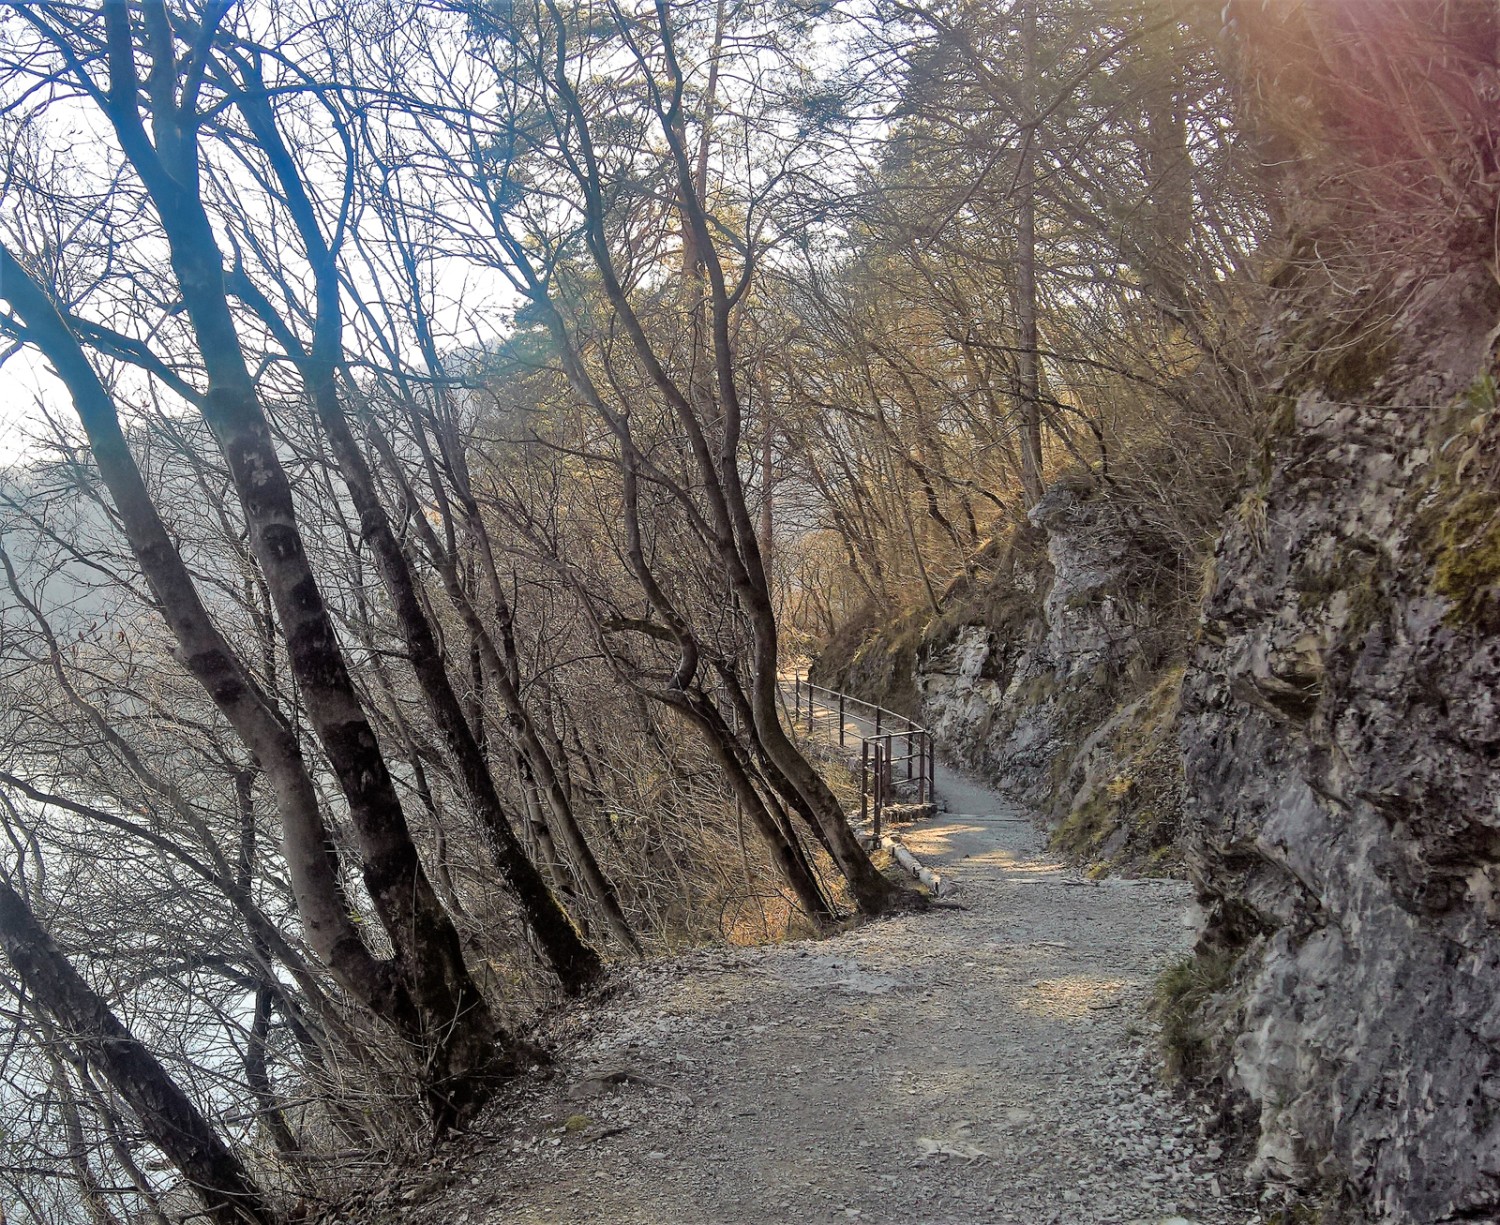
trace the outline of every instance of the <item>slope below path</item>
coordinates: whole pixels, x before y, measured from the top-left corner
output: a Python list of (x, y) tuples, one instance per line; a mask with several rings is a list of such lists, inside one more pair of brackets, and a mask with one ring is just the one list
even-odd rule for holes
[(608, 1001), (571, 1016), (554, 1076), (516, 1089), (421, 1179), (386, 1189), (382, 1219), (464, 1225), (593, 1221), (609, 1225), (763, 1225), (830, 1220), (916, 1225), (1161, 1222), (1178, 1216), (1203, 1225), (1241, 1225), (1259, 1220), (1193, 1110), (1160, 1087), (1145, 1008), (1155, 975), (1185, 947), (1187, 886), (1172, 881), (1088, 881), (1044, 853), (1030, 816), (987, 789), (940, 767), (937, 786), (950, 811), (903, 834), (911, 851), (955, 881), (954, 908), (873, 923), (832, 939), (762, 948), (708, 950), (620, 972), (626, 985)]

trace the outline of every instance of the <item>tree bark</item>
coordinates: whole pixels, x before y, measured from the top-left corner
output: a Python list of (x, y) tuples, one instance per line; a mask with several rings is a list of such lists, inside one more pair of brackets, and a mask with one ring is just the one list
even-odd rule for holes
[(1036, 0), (1021, 0), (1022, 40), (1022, 90), (1025, 112), (1017, 180), (1017, 306), (1019, 341), (1017, 357), (1023, 491), (1031, 505), (1035, 505), (1043, 495), (1041, 440), (1041, 419), (1036, 270), (1036, 191), (1035, 150), (1038, 134), (1036, 128)]
[(819, 928), (825, 927), (836, 917), (804, 860), (789, 840), (769, 810), (746, 768), (741, 747), (717, 711), (701, 695), (695, 700), (683, 694), (682, 699), (672, 704), (697, 725), (728, 779), (735, 794), (769, 851), (777, 870), (792, 890), (805, 914)]
[(569, 993), (580, 993), (601, 976), (603, 968), (596, 952), (585, 942), (518, 842), (485, 758), (447, 670), (446, 662), (418, 592), (416, 580), (376, 489), (374, 477), (343, 412), (337, 384), (337, 361), (341, 354), (341, 312), (335, 255), (323, 238), (309, 197), (281, 136), (258, 78), (253, 78), (241, 107), (286, 193), (287, 204), (312, 266), (319, 306), (313, 343), (309, 351), (269, 310), (260, 313), (297, 366), (359, 519), (361, 536), (371, 549), (424, 700), (494, 851), (497, 863), (555, 973)]
[[(126, 157), (142, 180), (160, 221), (175, 279), (208, 382), (198, 406), (226, 461), (249, 531), (251, 549), (270, 592), (305, 709), (339, 784), (360, 844), (364, 882), (395, 951), (394, 969), (407, 1004), (394, 1018), (423, 1054), (429, 1105), (440, 1131), (483, 1100), (505, 1060), (496, 1045), (496, 1022), (463, 961), (460, 938), (423, 869), (383, 753), (355, 690), (297, 523), (289, 482), (261, 407), (229, 304), (222, 257), (200, 194), (195, 93), (185, 87), (180, 104), (175, 95), (178, 64), (166, 7), (157, 0), (141, 6), (152, 134), (142, 121), (131, 8), (117, 1), (104, 7), (109, 86), (102, 103)], [(316, 281), (320, 341), (337, 341), (338, 279), (319, 275)], [(201, 49), (206, 63), (212, 43)]]
[(147, 1138), (164, 1152), (203, 1201), (207, 1217), (217, 1225), (276, 1225), (278, 1219), (240, 1162), (151, 1053), (126, 1028), (62, 954), (22, 896), (5, 880), (0, 878), (0, 944), (31, 997), (66, 1034), (83, 1049), (132, 1108)]
[(0, 246), (0, 290), (27, 326), (28, 339), (49, 359), (67, 387), (132, 550), (178, 644), (178, 658), (203, 687), (260, 764), (277, 798), (288, 876), (309, 943), (338, 978), (368, 1009), (383, 1017), (404, 1016), (410, 1005), (387, 965), (371, 956), (352, 920), (339, 881), (341, 873), (314, 789), (294, 733), (251, 677), (205, 609), (193, 581), (158, 514), (122, 432), (113, 403), (53, 303), (9, 251)]

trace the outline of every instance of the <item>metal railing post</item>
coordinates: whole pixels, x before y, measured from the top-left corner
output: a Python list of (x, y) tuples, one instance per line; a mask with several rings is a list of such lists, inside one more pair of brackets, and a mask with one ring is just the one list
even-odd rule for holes
[(862, 739), (861, 766), (861, 824), (869, 819), (869, 742)]
[[(855, 714), (854, 734), (860, 740), (860, 821), (871, 823), (877, 843), (882, 833), (886, 809), (894, 802), (896, 773), (895, 740), (904, 740), (905, 783), (914, 784), (917, 804), (937, 804), (936, 771), (936, 742), (931, 730), (877, 704), (814, 683), (800, 672), (793, 672), (794, 704), (792, 730), (803, 728), (802, 694), (806, 690), (805, 728), (808, 735), (827, 734), (827, 726), (819, 725), (816, 694), (820, 688), (824, 694), (824, 722), (837, 718), (839, 747), (848, 747), (850, 705), (873, 712), (873, 733), (866, 735), (862, 725), (865, 715)], [(730, 715), (737, 726), (736, 711)]]
[(922, 732), (916, 737), (918, 756), (918, 780), (917, 801), (919, 805), (926, 803), (926, 764), (927, 738), (926, 732)]
[(885, 774), (885, 788), (888, 796), (894, 780), (892, 767), (893, 763), (893, 737), (888, 733), (885, 738), (884, 764)]

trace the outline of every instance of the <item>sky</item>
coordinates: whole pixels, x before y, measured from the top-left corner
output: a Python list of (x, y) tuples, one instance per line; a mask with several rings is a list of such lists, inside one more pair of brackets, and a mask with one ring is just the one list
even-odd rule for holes
[(27, 452), (26, 434), (34, 429), (40, 397), (59, 410), (68, 408), (66, 396), (41, 359), (31, 350), (22, 350), (11, 355), (0, 367), (0, 466), (8, 466), (23, 460)]

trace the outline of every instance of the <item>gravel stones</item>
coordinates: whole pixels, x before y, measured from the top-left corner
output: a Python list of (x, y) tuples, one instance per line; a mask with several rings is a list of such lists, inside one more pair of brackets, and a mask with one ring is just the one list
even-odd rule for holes
[(869, 924), (827, 941), (756, 949), (712, 949), (617, 972), (619, 988), (563, 1046), (553, 1078), (519, 1085), (494, 1106), (460, 1156), (466, 1176), (389, 1219), (421, 1225), (567, 1221), (619, 1225), (746, 1225), (853, 1220), (877, 1225), (1044, 1224), (1117, 1225), (1182, 1217), (1198, 1225), (1246, 1225), (1259, 1219), (1222, 1155), (1210, 1157), (1199, 1114), (1159, 1086), (1146, 1003), (1155, 974), (1181, 948), (1186, 887), (1170, 881), (1131, 889), (1097, 888), (1037, 852), (1035, 833), (995, 796), (950, 781), (949, 791), (981, 814), (942, 816), (905, 833), (914, 852), (958, 881), (960, 907)]

